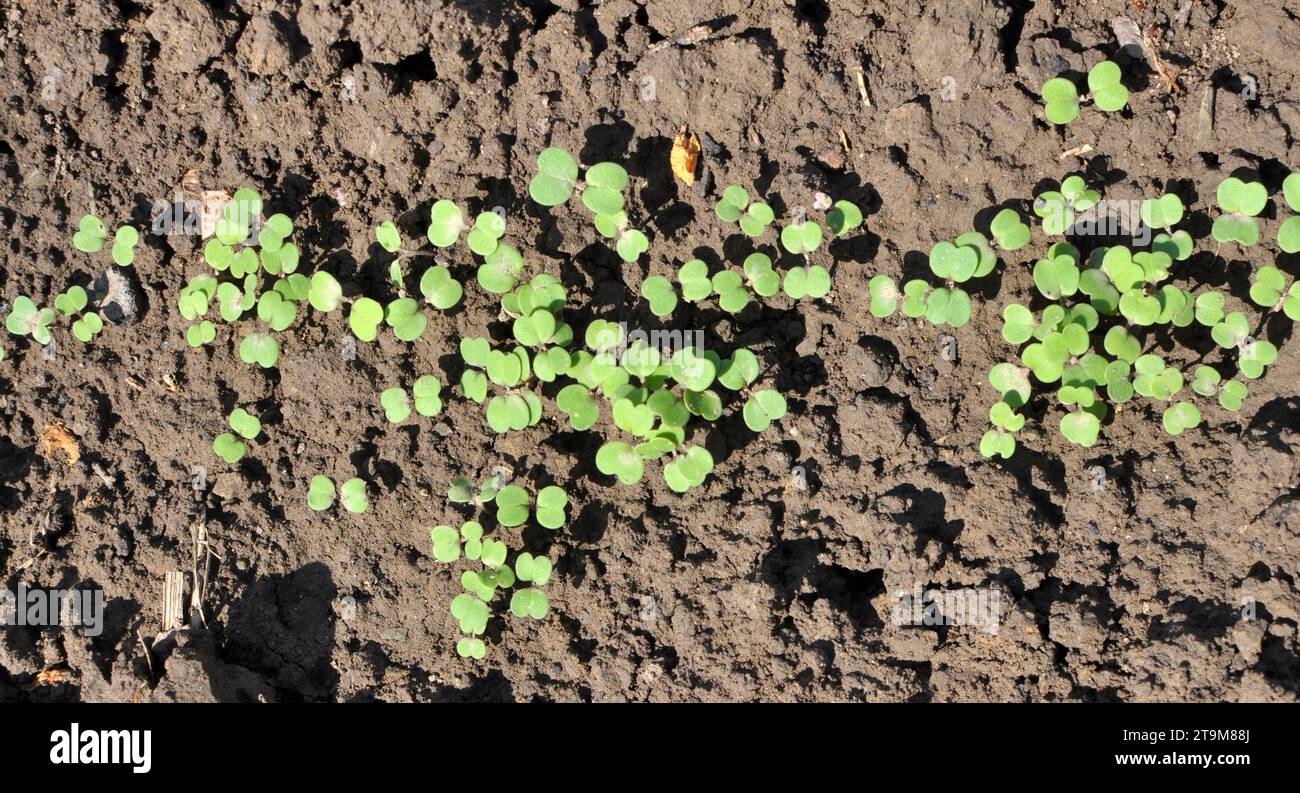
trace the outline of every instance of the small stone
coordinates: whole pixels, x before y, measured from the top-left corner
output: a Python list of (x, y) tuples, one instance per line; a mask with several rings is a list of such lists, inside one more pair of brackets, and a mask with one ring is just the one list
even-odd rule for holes
[(97, 277), (89, 290), (92, 301), (98, 303), (102, 308), (101, 313), (105, 318), (119, 325), (129, 324), (136, 321), (138, 301), (134, 285), (116, 266)]
[(238, 474), (227, 472), (217, 476), (212, 488), (212, 493), (223, 500), (228, 500), (240, 494), (242, 490), (242, 482), (241, 478)]
[(356, 617), (357, 611), (357, 603), (354, 597), (347, 595), (339, 599), (337, 606), (337, 612), (340, 619), (346, 622), (352, 621)]
[(266, 76), (278, 74), (289, 65), (291, 54), (288, 46), (268, 15), (258, 15), (248, 23), (237, 44), (237, 54), (248, 70), (255, 74)]
[(838, 150), (827, 150), (818, 155), (818, 160), (825, 166), (833, 170), (839, 170), (843, 168), (845, 164), (845, 159), (842, 153)]

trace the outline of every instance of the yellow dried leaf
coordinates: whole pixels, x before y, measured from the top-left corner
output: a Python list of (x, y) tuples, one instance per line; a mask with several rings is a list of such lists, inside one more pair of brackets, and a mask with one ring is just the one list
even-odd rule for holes
[(70, 676), (66, 670), (56, 669), (49, 669), (38, 673), (32, 687), (41, 687), (61, 684), (69, 680)]
[(689, 187), (695, 183), (696, 179), (695, 175), (698, 165), (701, 146), (697, 135), (689, 132), (685, 124), (675, 137), (670, 155), (670, 163), (672, 171), (676, 177)]
[(76, 439), (68, 430), (65, 423), (61, 420), (55, 420), (45, 427), (39, 439), (39, 446), (42, 456), (51, 460), (56, 459), (55, 455), (61, 452), (67, 466), (71, 467), (76, 464), (80, 457), (80, 448)]

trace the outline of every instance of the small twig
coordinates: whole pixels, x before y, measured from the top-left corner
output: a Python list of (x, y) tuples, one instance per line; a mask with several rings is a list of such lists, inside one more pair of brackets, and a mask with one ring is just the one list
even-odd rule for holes
[(113, 488), (115, 484), (115, 480), (105, 472), (101, 466), (97, 463), (92, 463), (91, 465), (92, 471), (100, 480), (106, 488)]
[(868, 109), (873, 108), (864, 73), (862, 69), (858, 69), (855, 73), (855, 77), (862, 103)]

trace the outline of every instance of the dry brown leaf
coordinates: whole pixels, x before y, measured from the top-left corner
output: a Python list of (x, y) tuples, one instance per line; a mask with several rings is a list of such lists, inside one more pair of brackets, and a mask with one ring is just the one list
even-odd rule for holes
[(201, 237), (206, 238), (212, 235), (216, 222), (222, 215), (224, 206), (233, 199), (229, 192), (222, 190), (204, 189), (199, 181), (197, 169), (191, 169), (184, 174), (180, 186), (180, 191), (186, 202), (187, 212), (193, 211), (196, 207), (200, 214)]
[(68, 681), (70, 676), (68, 670), (56, 669), (49, 669), (38, 673), (32, 685), (33, 688), (46, 686), (57, 685)]
[(683, 125), (675, 137), (670, 155), (670, 163), (673, 174), (688, 187), (693, 186), (696, 180), (695, 174), (698, 166), (701, 145), (697, 135), (689, 132), (687, 126)]
[(80, 448), (76, 439), (68, 430), (64, 421), (56, 419), (45, 427), (39, 439), (39, 446), (42, 456), (50, 460), (57, 459), (56, 454), (60, 453), (64, 454), (64, 461), (68, 467), (75, 465), (80, 457)]

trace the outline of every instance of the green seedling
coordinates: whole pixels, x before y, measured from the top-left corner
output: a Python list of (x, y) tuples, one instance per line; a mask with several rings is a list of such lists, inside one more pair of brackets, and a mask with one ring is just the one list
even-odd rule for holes
[(1021, 216), (1015, 210), (1007, 208), (1000, 211), (991, 222), (990, 231), (997, 243), (1002, 249), (1010, 251), (1017, 250), (1029, 242), (1031, 235), (1030, 227), (1021, 220)]
[(1101, 197), (1097, 191), (1088, 188), (1083, 178), (1077, 175), (1072, 175), (1063, 180), (1058, 191), (1047, 191), (1036, 197), (1033, 204), (1033, 212), (1041, 218), (1043, 231), (1049, 235), (1063, 235), (1072, 227), (1077, 216), (1096, 205)]
[(286, 301), (298, 304), (306, 302), (310, 292), (310, 278), (300, 273), (295, 273), (284, 277), (276, 279), (272, 288), (274, 292), (278, 294)]
[(54, 301), (54, 307), (62, 316), (69, 317), (81, 313), (86, 307), (88, 303), (88, 297), (85, 289), (79, 286), (72, 286), (65, 292), (57, 296)]
[(461, 300), (463, 293), (463, 286), (453, 278), (448, 267), (437, 265), (427, 269), (421, 278), (419, 286), (421, 293), (428, 302), (439, 310), (445, 310), (454, 306)]
[(620, 441), (612, 441), (602, 445), (596, 454), (596, 467), (603, 474), (616, 477), (621, 482), (628, 485), (638, 483), (644, 474), (644, 459), (627, 443)]
[(565, 386), (556, 396), (556, 403), (558, 408), (568, 416), (572, 428), (579, 431), (588, 429), (594, 425), (599, 417), (599, 409), (588, 388), (580, 383), (575, 383)]
[(1287, 278), (1285, 273), (1276, 267), (1264, 266), (1256, 273), (1250, 291), (1250, 296), (1253, 302), (1271, 311), (1281, 309), (1286, 316), (1293, 320), (1300, 320), (1300, 281), (1293, 282), (1288, 290), (1286, 282)]
[(460, 341), (459, 352), (467, 368), (462, 374), (461, 387), (466, 397), (480, 404), (486, 399), (488, 380), (485, 370), (492, 353), (488, 340), (484, 338), (467, 338)]
[(1202, 422), (1202, 416), (1200, 410), (1192, 402), (1182, 401), (1166, 409), (1163, 414), (1162, 421), (1163, 426), (1170, 435), (1180, 435), (1186, 430), (1194, 428)]
[(399, 387), (385, 389), (380, 396), (381, 405), (384, 409), (386, 418), (391, 423), (401, 423), (410, 417), (413, 398), (415, 411), (421, 416), (430, 417), (437, 415), (441, 410), (443, 405), (440, 396), (442, 384), (433, 375), (426, 375), (416, 379), (409, 397), (405, 390)]
[(1239, 410), (1248, 394), (1248, 388), (1246, 384), (1238, 380), (1229, 380), (1224, 382), (1220, 373), (1212, 367), (1202, 365), (1196, 369), (1191, 388), (1196, 394), (1208, 397), (1217, 397), (1220, 404), (1224, 409), (1235, 412)]
[(695, 487), (700, 486), (713, 470), (714, 462), (712, 455), (703, 447), (692, 445), (674, 451), (673, 460), (664, 466), (664, 479), (670, 489), (677, 493), (684, 493)]
[(524, 269), (523, 257), (514, 247), (501, 243), (489, 256), (485, 257), (484, 262), (477, 270), (477, 280), (484, 289), (495, 294), (503, 294), (513, 289), (517, 279)]
[(1128, 104), (1129, 92), (1121, 81), (1122, 74), (1118, 64), (1107, 60), (1096, 64), (1088, 73), (1087, 80), (1092, 100), (1099, 109), (1108, 112), (1116, 112), (1123, 109)]
[(349, 315), (349, 326), (356, 337), (363, 342), (372, 342), (377, 338), (379, 325), (384, 320), (385, 314), (383, 306), (373, 299), (366, 297), (361, 297), (352, 305)]
[(452, 600), (450, 608), (451, 613), (458, 621), (460, 630), (465, 633), (480, 635), (485, 631), (489, 613), (488, 604), (474, 594), (463, 593)]
[(1217, 190), (1217, 203), (1223, 213), (1213, 223), (1211, 234), (1220, 244), (1235, 243), (1247, 247), (1255, 245), (1259, 240), (1260, 232), (1258, 223), (1255, 219), (1263, 210), (1267, 203), (1268, 197), (1267, 189), (1260, 182), (1245, 182), (1235, 177), (1229, 177), (1221, 182)]
[(1083, 410), (1068, 413), (1061, 419), (1060, 428), (1062, 435), (1072, 442), (1085, 448), (1093, 446), (1097, 441), (1100, 430), (1100, 421), (1097, 416)]
[(692, 302), (698, 302), (709, 297), (713, 290), (707, 264), (699, 259), (693, 259), (684, 263), (679, 269), (677, 275), (681, 288), (683, 299)]
[(231, 429), (244, 439), (253, 440), (261, 433), (262, 425), (258, 418), (250, 414), (244, 408), (237, 408), (230, 414), (228, 422)]
[(1258, 379), (1264, 375), (1266, 368), (1274, 363), (1278, 357), (1278, 350), (1271, 342), (1252, 339), (1248, 337), (1239, 345), (1237, 362), (1241, 374), (1250, 379)]
[(521, 487), (517, 485), (507, 485), (498, 492), (495, 499), (497, 507), (497, 520), (502, 526), (513, 527), (521, 525), (527, 521), (530, 513), (530, 499), (527, 492)]
[[(1293, 216), (1284, 221), (1279, 228), (1277, 238), (1280, 250), (1291, 255), (1300, 251), (1300, 216)], [(1300, 212), (1300, 173), (1291, 173), (1283, 182), (1283, 195), (1287, 204), (1293, 212)]]
[(859, 228), (864, 220), (861, 210), (854, 204), (846, 200), (837, 200), (827, 213), (826, 218), (827, 225), (834, 236), (839, 237)]
[(603, 162), (590, 167), (584, 175), (584, 187), (582, 193), (583, 204), (598, 218), (612, 219), (623, 212), (625, 204), (623, 194), (628, 182), (628, 175), (623, 167), (611, 162)]
[(430, 243), (438, 247), (448, 247), (456, 243), (465, 227), (464, 217), (460, 208), (452, 201), (445, 199), (440, 199), (432, 205), (430, 215), (430, 224), (427, 231), (427, 237)]
[(979, 447), (981, 455), (987, 458), (997, 456), (1007, 459), (1013, 455), (1016, 449), (1016, 440), (1014, 435), (1003, 430), (995, 428), (988, 431), (982, 436)]
[[(877, 318), (884, 318), (892, 316), (898, 308), (901, 295), (893, 278), (885, 275), (876, 275), (869, 281), (868, 288), (871, 300), (870, 305), (870, 313)], [(924, 282), (920, 282), (922, 287), (926, 286)]]
[(549, 602), (544, 592), (536, 588), (515, 590), (510, 601), (510, 611), (519, 618), (528, 617), (539, 620), (545, 617), (549, 609)]
[(400, 233), (395, 224), (391, 221), (386, 221), (377, 227), (375, 232), (376, 240), (384, 250), (392, 253), (400, 252), (402, 242)]
[(506, 228), (506, 221), (504, 217), (494, 212), (481, 212), (476, 218), (466, 237), (466, 243), (472, 252), (483, 257), (488, 257), (498, 248)]
[(794, 221), (782, 229), (780, 239), (782, 246), (791, 254), (806, 256), (819, 248), (823, 239), (823, 232), (821, 226), (810, 220)]
[(746, 401), (743, 410), (743, 418), (747, 426), (756, 433), (760, 433), (767, 429), (771, 423), (783, 417), (787, 411), (787, 404), (785, 398), (779, 393), (770, 389), (757, 392)]
[(6, 320), (6, 328), (10, 333), (21, 336), (29, 336), (38, 344), (47, 345), (52, 341), (52, 335), (48, 327), (56, 318), (56, 310), (49, 308), (40, 309), (28, 296), (19, 296), (14, 300), (9, 314)]
[(465, 637), (458, 640), (456, 647), (458, 655), (463, 658), (471, 658), (476, 660), (480, 660), (484, 658), (486, 654), (486, 648), (484, 643), (481, 639), (473, 637)]
[(111, 251), (111, 257), (116, 264), (123, 267), (130, 266), (134, 261), (134, 249), (139, 240), (139, 233), (133, 226), (122, 226), (116, 231)]
[(103, 329), (104, 325), (99, 313), (89, 312), (72, 323), (71, 330), (74, 336), (84, 343), (90, 343)]
[(565, 203), (572, 195), (577, 185), (579, 170), (576, 160), (566, 151), (559, 148), (551, 147), (542, 150), (537, 159), (537, 173), (529, 183), (529, 193), (532, 200), (543, 206), (552, 207)]
[[(1107, 112), (1121, 111), (1127, 104), (1130, 92), (1121, 82), (1121, 69), (1114, 62), (1107, 60), (1099, 63), (1088, 72), (1087, 79), (1091, 100), (1097, 108)], [(1045, 104), (1045, 115), (1052, 124), (1065, 125), (1077, 118), (1080, 107), (1080, 98), (1075, 84), (1066, 78), (1056, 77), (1045, 82), (1040, 92)]]
[[(1184, 206), (1182, 200), (1175, 194), (1164, 194), (1155, 199), (1146, 199), (1140, 204), (1139, 215), (1143, 222), (1153, 228), (1162, 228), (1168, 231), (1181, 220), (1184, 214)], [(1190, 235), (1187, 239), (1190, 244)]]
[(311, 276), (307, 299), (309, 303), (315, 310), (326, 313), (336, 310), (342, 303), (342, 288), (336, 279), (329, 273), (322, 271), (318, 271)]
[[(569, 503), (568, 496), (560, 486), (551, 485), (543, 488), (537, 493), (536, 514), (537, 522), (545, 528), (553, 530), (559, 529), (564, 523), (566, 519), (565, 509)], [(536, 583), (545, 583), (543, 580)], [(515, 573), (519, 573), (518, 567)]]
[(755, 252), (746, 257), (743, 263), (743, 270), (749, 287), (758, 295), (765, 298), (774, 296), (781, 288), (781, 277), (773, 268), (772, 259), (767, 255), (760, 252)]
[[(711, 288), (718, 297), (718, 304), (721, 309), (731, 314), (736, 314), (742, 311), (750, 302), (750, 295), (745, 286), (744, 278), (734, 270), (726, 269), (715, 274), (711, 280)], [(800, 288), (805, 290), (800, 296), (807, 293), (808, 286), (805, 279)], [(811, 296), (819, 297), (824, 296), (825, 290)], [(829, 277), (825, 282), (826, 291), (829, 291)], [(797, 269), (790, 271), (803, 273), (805, 270)], [(818, 266), (817, 270), (824, 274), (825, 270)], [(819, 289), (822, 282), (818, 281), (815, 289)]]
[(259, 320), (270, 326), (273, 331), (284, 331), (293, 324), (297, 317), (297, 308), (296, 303), (285, 299), (281, 293), (269, 290), (260, 296), (257, 306), (257, 313)]
[(1057, 77), (1046, 81), (1041, 88), (1040, 93), (1045, 105), (1044, 112), (1047, 119), (1054, 124), (1065, 125), (1077, 118), (1080, 106), (1078, 92), (1073, 82), (1065, 78)]
[[(403, 342), (414, 342), (422, 336), (428, 324), (428, 318), (421, 310), (417, 301), (412, 298), (399, 298), (389, 303), (384, 310), (384, 320), (388, 326), (392, 328), (396, 337)], [(362, 331), (369, 332), (369, 326), (363, 323)]]
[(354, 514), (364, 513), (369, 507), (366, 491), (366, 483), (358, 478), (353, 478), (344, 482), (339, 489), (339, 498), (345, 509)]
[(1004, 362), (994, 365), (990, 370), (988, 377), (990, 384), (997, 390), (1003, 401), (1012, 408), (1019, 408), (1027, 403), (1032, 393), (1028, 369)]
[(454, 503), (464, 503), (479, 506), (492, 502), (500, 490), (504, 486), (500, 476), (495, 475), (486, 479), (477, 486), (470, 479), (462, 478), (454, 479), (448, 491), (448, 499)]
[(264, 369), (274, 367), (278, 361), (279, 345), (275, 338), (267, 334), (255, 333), (244, 338), (240, 343), (239, 354), (242, 361), (247, 364), (255, 364)]
[(218, 288), (217, 278), (210, 276), (198, 276), (193, 279), (181, 290), (178, 300), (178, 308), (183, 318), (190, 322), (206, 315)]
[(549, 558), (542, 556), (535, 557), (527, 552), (519, 553), (515, 561), (514, 571), (518, 580), (532, 583), (537, 586), (542, 586), (549, 582), (553, 568)]
[(317, 475), (311, 478), (307, 500), (309, 508), (318, 512), (327, 510), (334, 504), (336, 493), (335, 484), (330, 478), (322, 475)]
[(497, 563), (492, 566), (498, 566), (504, 559), (506, 548), (503, 542), (483, 539), (484, 530), (481, 524), (475, 521), (469, 521), (462, 524), (459, 531), (449, 526), (439, 525), (431, 530), (431, 536), (434, 556), (439, 562), (452, 563), (458, 560), (463, 553), (466, 559), (475, 560), (486, 559)]
[(88, 253), (97, 253), (103, 248), (108, 235), (103, 223), (97, 216), (87, 214), (79, 219), (78, 231), (74, 233), (73, 240), (74, 247), (81, 251)]
[(488, 401), (485, 416), (490, 428), (495, 432), (503, 434), (511, 430), (522, 430), (534, 425), (542, 418), (542, 404), (539, 397), (531, 391), (520, 393), (511, 393), (501, 396), (493, 396)]
[(186, 339), (188, 344), (193, 348), (197, 348), (212, 342), (215, 338), (216, 334), (216, 329), (214, 324), (208, 320), (204, 320), (189, 327), (186, 332)]
[(678, 301), (677, 293), (670, 281), (662, 276), (651, 276), (642, 283), (641, 294), (649, 301), (651, 312), (656, 316), (662, 318), (670, 316), (677, 305)]
[(742, 186), (732, 185), (724, 189), (722, 196), (715, 208), (716, 215), (726, 223), (738, 223), (742, 232), (750, 237), (757, 237), (762, 235), (774, 220), (775, 216), (773, 211), (767, 203), (759, 201), (751, 201), (748, 193)]
[(246, 446), (234, 433), (226, 432), (221, 434), (213, 442), (213, 452), (229, 464), (234, 464), (240, 461), (246, 454)]

